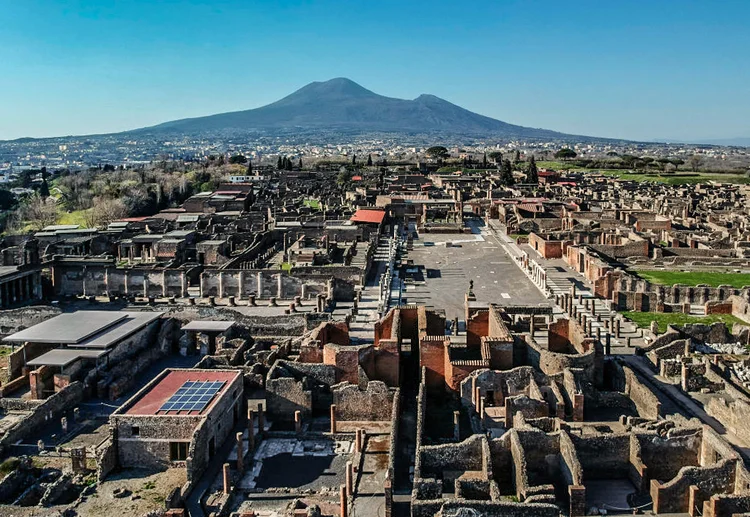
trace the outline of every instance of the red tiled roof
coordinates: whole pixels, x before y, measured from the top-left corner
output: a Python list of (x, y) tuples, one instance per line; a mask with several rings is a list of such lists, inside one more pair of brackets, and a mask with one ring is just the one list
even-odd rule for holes
[(351, 180), (354, 181), (360, 181), (362, 180), (362, 176), (358, 176), (352, 176)]
[[(240, 371), (220, 371), (191, 370), (172, 370), (138, 400), (125, 413), (131, 415), (198, 415), (209, 410), (226, 391), (233, 380), (240, 375)], [(187, 381), (226, 381), (222, 388), (203, 411), (180, 411), (160, 412), (159, 408)]]
[(385, 215), (385, 211), (375, 210), (358, 209), (355, 214), (349, 219), (354, 222), (365, 223), (379, 224), (383, 222)]

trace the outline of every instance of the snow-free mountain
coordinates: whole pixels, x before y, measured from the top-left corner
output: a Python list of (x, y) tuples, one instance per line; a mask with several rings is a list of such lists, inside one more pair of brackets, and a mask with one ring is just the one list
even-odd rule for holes
[(511, 137), (557, 139), (572, 136), (548, 130), (525, 127), (511, 124), (475, 113), (432, 95), (424, 94), (412, 100), (398, 99), (379, 95), (346, 78), (337, 78), (322, 82), (313, 82), (274, 103), (254, 109), (172, 121), (135, 131), (147, 132), (191, 133), (222, 130), (312, 130), (321, 129), (366, 132), (439, 132), (461, 134), (480, 134)]

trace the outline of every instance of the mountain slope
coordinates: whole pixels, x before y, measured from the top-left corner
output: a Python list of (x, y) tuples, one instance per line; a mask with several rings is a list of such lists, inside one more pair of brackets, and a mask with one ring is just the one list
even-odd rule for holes
[(413, 100), (396, 99), (379, 95), (344, 77), (322, 82), (313, 82), (277, 102), (255, 109), (173, 121), (134, 131), (139, 132), (177, 132), (186, 133), (219, 130), (320, 129), (334, 129), (358, 131), (383, 131), (387, 132), (410, 131), (424, 132), (435, 131), (458, 133), (489, 133), (506, 136), (534, 138), (559, 138), (569, 136), (549, 130), (529, 128), (510, 124), (474, 113), (432, 95), (422, 95)]

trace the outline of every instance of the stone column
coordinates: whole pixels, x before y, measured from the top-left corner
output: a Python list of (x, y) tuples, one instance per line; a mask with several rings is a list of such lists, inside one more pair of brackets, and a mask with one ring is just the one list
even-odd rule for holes
[(460, 412), (458, 411), (454, 411), (453, 415), (454, 427), (454, 440), (459, 442), (460, 438)]
[(332, 433), (336, 433), (336, 416), (335, 414), (336, 410), (336, 406), (337, 405), (333, 404), (330, 407), (330, 428), (331, 428), (330, 432)]
[(296, 410), (294, 414), (295, 430), (296, 433), (299, 434), (301, 433), (301, 411), (297, 410)]
[(223, 463), (223, 491), (225, 495), (228, 495), (231, 491), (230, 465), (227, 463)]
[(278, 299), (282, 299), (283, 297), (283, 284), (282, 286), (283, 277), (281, 273), (280, 272), (277, 276), (277, 295), (276, 295)]
[(243, 471), (243, 458), (244, 454), (243, 437), (243, 432), (236, 432), (237, 454), (237, 469), (240, 474), (240, 476)]
[(223, 272), (219, 272), (218, 283), (218, 288), (219, 286), (218, 292), (219, 298), (224, 298), (224, 274)]
[(256, 293), (258, 298), (261, 299), (263, 296), (262, 272), (258, 271), (256, 275), (257, 288)]
[(240, 271), (238, 275), (238, 286), (237, 299), (242, 299), (242, 297), (244, 293), (245, 273), (244, 271)]

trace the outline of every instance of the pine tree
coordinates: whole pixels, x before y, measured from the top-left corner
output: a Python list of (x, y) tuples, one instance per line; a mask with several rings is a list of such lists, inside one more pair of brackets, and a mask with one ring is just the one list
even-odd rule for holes
[(515, 182), (512, 171), (513, 171), (512, 163), (508, 160), (503, 160), (501, 171), (501, 180), (504, 185), (508, 186), (512, 186)]
[(534, 156), (533, 155), (530, 157), (529, 164), (527, 174), (527, 183), (538, 184), (538, 171)]
[(373, 163), (372, 159), (371, 154), (368, 154), (367, 166), (370, 167), (374, 164)]

